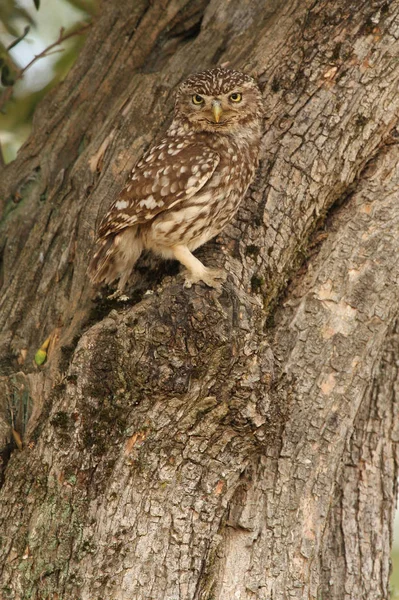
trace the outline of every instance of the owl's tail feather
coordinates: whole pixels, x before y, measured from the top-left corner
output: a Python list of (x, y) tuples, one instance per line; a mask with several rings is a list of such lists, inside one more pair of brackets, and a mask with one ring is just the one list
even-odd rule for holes
[(118, 290), (122, 292), (128, 281), (135, 264), (142, 253), (143, 247), (142, 241), (138, 231), (138, 227), (129, 227), (115, 234), (112, 234), (101, 237), (97, 240), (97, 248), (90, 264), (89, 269), (89, 274), (93, 283), (98, 284), (102, 283), (109, 284), (119, 278)]

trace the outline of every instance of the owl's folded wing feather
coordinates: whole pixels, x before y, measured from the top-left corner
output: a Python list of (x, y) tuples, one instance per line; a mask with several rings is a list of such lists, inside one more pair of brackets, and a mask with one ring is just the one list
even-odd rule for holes
[(142, 223), (147, 223), (157, 215), (190, 198), (200, 190), (212, 176), (220, 160), (219, 154), (202, 143), (191, 143), (183, 138), (178, 137), (174, 139), (164, 138), (159, 145), (152, 148), (149, 154), (137, 163), (118, 198), (114, 201), (99, 227), (98, 240), (114, 234), (128, 227)]

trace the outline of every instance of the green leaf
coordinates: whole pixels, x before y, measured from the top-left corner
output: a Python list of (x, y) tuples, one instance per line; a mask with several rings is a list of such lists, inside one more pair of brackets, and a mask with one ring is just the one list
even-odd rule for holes
[(6, 87), (8, 86), (12, 86), (13, 85), (15, 81), (13, 77), (11, 75), (9, 67), (5, 65), (2, 67), (0, 80), (2, 85)]
[(33, 0), (34, 2), (34, 3), (36, 10), (39, 10), (40, 4), (40, 0)]
[(7, 65), (11, 72), (15, 72), (18, 71), (18, 66), (12, 58), (8, 52), (7, 48), (0, 42), (0, 70), (1, 72), (1, 67), (3, 67), (3, 65)]
[(24, 39), (27, 34), (28, 34), (30, 30), (30, 26), (29, 25), (25, 27), (24, 30), (23, 34), (20, 36), (15, 40), (7, 47), (7, 51), (8, 51), (17, 45), (20, 41)]
[(36, 364), (39, 366), (43, 365), (46, 362), (47, 358), (47, 353), (45, 350), (39, 349), (36, 353), (34, 359)]
[(43, 343), (40, 348), (36, 351), (34, 359), (36, 364), (39, 366), (43, 365), (46, 362), (47, 358), (47, 352), (50, 342), (52, 336), (49, 336)]

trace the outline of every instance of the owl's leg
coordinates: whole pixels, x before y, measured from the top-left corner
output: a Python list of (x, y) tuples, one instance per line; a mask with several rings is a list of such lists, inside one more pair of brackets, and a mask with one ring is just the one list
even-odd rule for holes
[(213, 269), (205, 267), (190, 251), (185, 245), (178, 245), (171, 248), (174, 257), (182, 264), (186, 267), (187, 271), (185, 275), (185, 280), (184, 287), (189, 288), (194, 284), (200, 281), (202, 281), (211, 288), (221, 289), (221, 283), (226, 277), (226, 273), (221, 269)]

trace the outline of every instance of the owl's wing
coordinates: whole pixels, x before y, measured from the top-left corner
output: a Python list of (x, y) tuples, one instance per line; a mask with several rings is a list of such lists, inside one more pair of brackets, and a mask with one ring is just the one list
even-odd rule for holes
[(148, 222), (161, 212), (168, 210), (177, 204), (190, 198), (200, 190), (211, 177), (220, 160), (218, 153), (201, 143), (193, 143), (181, 137), (173, 139), (164, 138), (160, 144), (151, 149), (150, 153), (136, 164), (124, 188), (119, 196), (114, 202), (101, 223), (98, 234), (99, 238), (114, 234), (123, 229), (138, 224)]

